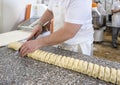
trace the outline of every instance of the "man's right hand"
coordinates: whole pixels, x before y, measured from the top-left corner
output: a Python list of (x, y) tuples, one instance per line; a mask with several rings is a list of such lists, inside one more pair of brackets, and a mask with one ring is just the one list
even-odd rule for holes
[(32, 33), (27, 40), (28, 41), (38, 37), (39, 35), (42, 31), (42, 26), (38, 25), (36, 25), (33, 30)]

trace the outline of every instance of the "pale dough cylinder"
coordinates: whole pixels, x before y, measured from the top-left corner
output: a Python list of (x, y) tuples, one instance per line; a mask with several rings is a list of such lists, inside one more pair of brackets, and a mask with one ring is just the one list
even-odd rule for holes
[(94, 65), (92, 75), (92, 77), (97, 78), (99, 73), (99, 65), (95, 64)]
[(56, 61), (55, 60), (55, 65), (60, 66), (59, 63), (61, 60), (62, 56), (60, 55), (58, 55)]
[(100, 66), (99, 71), (99, 73), (98, 78), (102, 80), (104, 80), (104, 78), (105, 74), (104, 76), (105, 70), (104, 72), (105, 68), (106, 67)]
[(117, 70), (117, 84), (120, 85), (120, 70)]
[(68, 69), (72, 69), (73, 65), (75, 59), (74, 58), (70, 58), (70, 59), (67, 66)]
[(22, 43), (17, 42), (13, 42), (9, 44), (8, 47), (9, 48), (11, 48), (15, 50), (19, 50), (22, 45)]
[(82, 60), (80, 60), (78, 64), (78, 68), (77, 66), (78, 70), (78, 72), (84, 73), (83, 72), (83, 67), (82, 69), (83, 66), (82, 65), (84, 61)]
[(75, 59), (73, 65), (72, 70), (77, 71), (78, 71), (78, 66), (79, 60), (77, 59)]
[(87, 74), (90, 76), (92, 76), (93, 68), (94, 64), (93, 66), (93, 63), (89, 63), (88, 65)]
[(66, 57), (64, 61), (64, 68), (67, 68), (69, 62), (71, 58), (70, 57)]
[(105, 66), (105, 71), (104, 76), (105, 74), (104, 79), (104, 80), (108, 82), (109, 80), (110, 82), (110, 68), (106, 67)]
[(82, 65), (83, 73), (83, 74), (87, 74), (88, 62), (86, 61), (84, 61)]
[(117, 77), (117, 70), (114, 68), (109, 69), (111, 70), (110, 82), (115, 83), (116, 83)]

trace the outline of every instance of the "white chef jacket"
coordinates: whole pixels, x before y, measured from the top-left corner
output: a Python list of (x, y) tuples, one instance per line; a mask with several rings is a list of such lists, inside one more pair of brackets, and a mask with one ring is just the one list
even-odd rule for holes
[(71, 39), (68, 40), (64, 42), (63, 46), (64, 48), (68, 48), (69, 50), (72, 49), (72, 51), (76, 51), (76, 50), (73, 49), (77, 49), (78, 52), (78, 47), (79, 48), (80, 48), (79, 50), (81, 50), (83, 54), (89, 55), (92, 53), (89, 51), (93, 50), (91, 49), (92, 45), (91, 45), (93, 42), (93, 33), (94, 33), (92, 25), (92, 16), (91, 12), (92, 8), (91, 9), (92, 0), (50, 0), (50, 2), (48, 6), (48, 10), (52, 11), (54, 16), (54, 31), (58, 30), (58, 29), (64, 25), (64, 22), (67, 22), (75, 24), (81, 24), (82, 26), (75, 36)]
[[(114, 13), (112, 17), (112, 25), (115, 27), (120, 27), (120, 12), (116, 13)], [(120, 1), (115, 1), (117, 2), (114, 2), (112, 6), (112, 10), (119, 10), (120, 8)]]

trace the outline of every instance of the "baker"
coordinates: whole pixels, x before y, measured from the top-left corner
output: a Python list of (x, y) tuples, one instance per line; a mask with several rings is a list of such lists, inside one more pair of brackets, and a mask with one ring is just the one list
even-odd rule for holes
[[(26, 56), (27, 54), (36, 50), (43, 47), (53, 45), (58, 45), (58, 43), (60, 47), (64, 49), (72, 51), (79, 52), (86, 55), (92, 55), (93, 47), (93, 32), (94, 34), (92, 23), (92, 16), (91, 12), (92, 8), (91, 9), (92, 0), (50, 0), (48, 7), (48, 8), (40, 19), (38, 24), (34, 27), (34, 29), (32, 33), (28, 39), (28, 41), (26, 42), (21, 46), (20, 53), (21, 56)], [(40, 38), (34, 39), (36, 40), (31, 40), (33, 37), (37, 37), (41, 32), (42, 31), (42, 27), (46, 22), (50, 20), (54, 18), (54, 32), (51, 34), (47, 36)]]
[(112, 21), (112, 25), (114, 28), (112, 30), (112, 44), (113, 48), (117, 48), (117, 38), (120, 28), (120, 0), (115, 2), (114, 2), (112, 6), (112, 14), (113, 12)]

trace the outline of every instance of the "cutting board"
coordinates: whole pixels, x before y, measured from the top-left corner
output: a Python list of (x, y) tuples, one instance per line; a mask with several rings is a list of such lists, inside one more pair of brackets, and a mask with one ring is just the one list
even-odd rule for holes
[(20, 30), (14, 30), (16, 31), (12, 31), (0, 34), (0, 47), (5, 46), (12, 42), (18, 41), (26, 39), (30, 36), (31, 32)]

